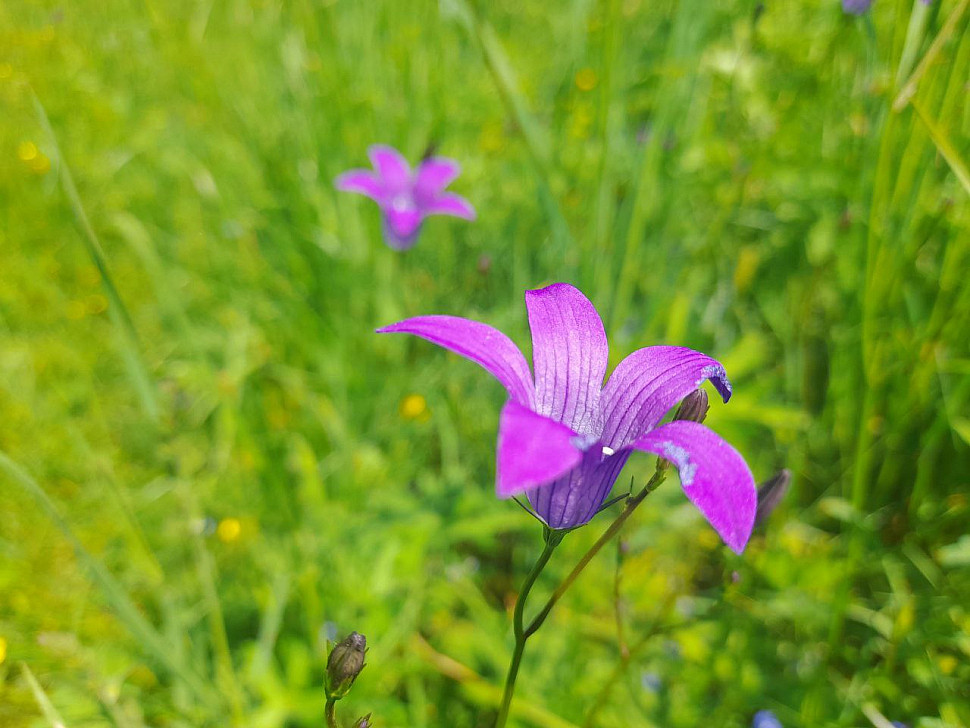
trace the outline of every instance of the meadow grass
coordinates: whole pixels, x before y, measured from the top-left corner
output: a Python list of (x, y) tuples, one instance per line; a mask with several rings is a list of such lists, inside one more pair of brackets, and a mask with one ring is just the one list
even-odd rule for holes
[[(492, 726), (501, 696), (516, 588), (541, 549), (539, 526), (512, 503), (494, 498), (494, 442), (502, 391), (472, 366), (418, 341), (373, 335), (373, 329), (408, 315), (445, 312), (486, 321), (527, 344), (522, 291), (561, 279), (581, 286), (605, 317), (615, 362), (637, 347), (658, 343), (689, 345), (720, 358), (735, 384), (731, 403), (712, 407), (708, 422), (745, 455), (759, 480), (786, 466), (794, 472), (792, 493), (740, 558), (726, 551), (671, 481), (659, 488), (561, 601), (524, 655), (511, 723), (525, 726), (743, 726), (766, 707), (787, 726), (874, 725), (883, 717), (925, 727), (970, 725), (970, 414), (970, 100), (970, 10), (968, 0), (881, 0), (862, 18), (844, 16), (838, 1), (574, 0), (551, 6), (537, 0), (154, 2), (0, 3), (0, 726), (321, 726), (327, 640), (357, 630), (368, 637), (367, 667), (338, 709), (343, 722), (372, 711), (379, 726)], [(364, 164), (370, 143), (391, 143), (416, 160), (431, 143), (464, 166), (453, 188), (477, 205), (478, 222), (433, 218), (407, 255), (385, 248), (373, 204), (333, 190), (335, 174)], [(604, 516), (564, 540), (535, 589), (550, 592), (607, 525)], [(640, 455), (621, 476), (643, 484), (655, 465)]]

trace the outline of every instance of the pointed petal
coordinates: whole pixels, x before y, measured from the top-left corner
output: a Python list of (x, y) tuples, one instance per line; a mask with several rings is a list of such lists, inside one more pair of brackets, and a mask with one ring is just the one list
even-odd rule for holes
[(757, 505), (757, 491), (753, 477), (743, 457), (723, 439), (705, 426), (690, 421), (673, 421), (653, 430), (633, 443), (633, 448), (653, 453), (677, 465), (683, 490), (729, 547), (737, 553), (742, 553), (752, 531)]
[(430, 201), (441, 194), (445, 189), (460, 173), (460, 166), (457, 161), (444, 157), (431, 157), (424, 160), (419, 164), (415, 173), (415, 195), (418, 199)]
[(607, 365), (608, 345), (602, 321), (592, 304), (577, 288), (564, 283), (557, 283), (542, 289), (529, 291), (525, 293), (533, 344), (533, 363), (536, 387), (536, 411), (563, 423), (583, 434), (598, 434), (600, 392)]
[(474, 220), (476, 217), (476, 212), (470, 203), (464, 198), (454, 193), (444, 193), (436, 197), (423, 205), (423, 210), (426, 215), (448, 215), (462, 218), (468, 220)]
[(383, 187), (381, 182), (373, 172), (367, 170), (355, 169), (339, 175), (335, 181), (335, 186), (339, 190), (362, 194), (376, 201), (380, 202), (383, 197)]
[(502, 411), (499, 427), (496, 482), (497, 493), (500, 498), (508, 498), (531, 488), (549, 483), (573, 469), (583, 457), (583, 452), (580, 448), (581, 438), (568, 427), (536, 413), (514, 401), (508, 401)]
[(390, 146), (382, 145), (374, 145), (369, 148), (368, 153), (372, 163), (379, 176), (382, 180), (387, 193), (392, 195), (409, 189), (411, 185), (411, 173), (409, 164), (399, 152)]
[(485, 324), (458, 317), (441, 315), (432, 315), (412, 318), (377, 330), (377, 333), (409, 333), (425, 339), (478, 363), (497, 378), (505, 387), (512, 399), (521, 404), (531, 407), (533, 400), (533, 387), (531, 375), (524, 357), (516, 345), (501, 332)]
[(616, 450), (626, 447), (639, 436), (657, 425), (668, 410), (697, 388), (710, 378), (726, 403), (731, 396), (731, 386), (721, 364), (712, 358), (688, 348), (668, 346), (655, 346), (637, 350), (620, 362), (607, 381), (602, 394), (604, 426), (602, 440)]

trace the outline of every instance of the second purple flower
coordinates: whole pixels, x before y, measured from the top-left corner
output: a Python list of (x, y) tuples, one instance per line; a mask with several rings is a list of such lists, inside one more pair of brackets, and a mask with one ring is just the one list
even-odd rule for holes
[(367, 150), (374, 170), (354, 169), (338, 176), (335, 182), (337, 189), (365, 195), (377, 202), (381, 211), (384, 235), (388, 246), (396, 250), (406, 250), (413, 246), (420, 232), (424, 219), (431, 215), (449, 215), (471, 220), (475, 219), (474, 207), (464, 198), (444, 190), (460, 173), (460, 165), (454, 159), (434, 156), (423, 159), (414, 170), (398, 151), (388, 146), (376, 145)]

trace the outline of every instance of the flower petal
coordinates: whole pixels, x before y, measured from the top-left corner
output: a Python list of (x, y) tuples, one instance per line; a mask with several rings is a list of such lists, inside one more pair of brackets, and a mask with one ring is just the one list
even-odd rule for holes
[(590, 301), (576, 288), (563, 282), (542, 289), (529, 291), (525, 294), (533, 345), (533, 364), (536, 387), (536, 411), (560, 422), (585, 435), (598, 433), (600, 392), (607, 365), (608, 343), (601, 319)]
[(505, 334), (485, 324), (458, 317), (442, 315), (431, 315), (412, 318), (378, 329), (376, 333), (408, 333), (418, 336), (476, 362), (496, 377), (505, 387), (512, 399), (523, 405), (531, 407), (534, 399), (532, 377), (524, 357), (519, 349)]
[(683, 490), (729, 547), (737, 553), (742, 552), (752, 532), (757, 505), (757, 491), (753, 477), (743, 457), (730, 445), (714, 432), (700, 424), (687, 421), (674, 421), (655, 429), (635, 441), (633, 448), (653, 453), (674, 463), (678, 469)]
[(457, 161), (446, 157), (431, 157), (424, 160), (419, 164), (415, 173), (414, 185), (416, 198), (425, 201), (430, 201), (441, 194), (444, 190), (460, 173), (460, 166)]
[(511, 400), (503, 407), (499, 427), (496, 481), (497, 494), (501, 498), (507, 498), (531, 488), (551, 482), (574, 468), (582, 460), (581, 438), (567, 426), (533, 412), (528, 408)]
[(383, 182), (386, 192), (390, 195), (408, 190), (411, 185), (411, 173), (409, 164), (399, 152), (390, 146), (382, 145), (374, 145), (369, 148), (368, 153), (374, 167)]
[(596, 442), (584, 453), (581, 463), (551, 483), (528, 491), (528, 496), (536, 512), (550, 528), (562, 529), (571, 528), (585, 524), (594, 517), (608, 496), (631, 452), (627, 450), (608, 456), (602, 450), (602, 445)]
[(473, 207), (465, 198), (453, 193), (445, 193), (437, 196), (433, 199), (423, 204), (422, 209), (426, 215), (448, 215), (470, 220), (476, 219), (476, 213)]
[(379, 202), (383, 199), (384, 191), (381, 181), (374, 173), (368, 170), (354, 169), (340, 175), (335, 179), (335, 186), (339, 190), (362, 194), (374, 200)]
[(699, 387), (706, 379), (711, 379), (726, 403), (731, 396), (731, 386), (721, 364), (712, 358), (688, 348), (669, 346), (655, 346), (637, 350), (621, 361), (611, 375), (602, 392), (604, 426), (602, 436), (602, 441), (617, 450), (630, 444), (638, 437), (655, 427), (671, 407)]
[(398, 238), (404, 240), (411, 239), (416, 233), (421, 225), (423, 218), (422, 214), (418, 210), (411, 208), (398, 208), (390, 206), (384, 209), (385, 222), (389, 230)]

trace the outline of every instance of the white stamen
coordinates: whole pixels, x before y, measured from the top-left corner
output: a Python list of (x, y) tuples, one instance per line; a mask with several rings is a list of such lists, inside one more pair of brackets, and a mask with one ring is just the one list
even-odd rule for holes
[(607, 456), (611, 456), (615, 454), (615, 451), (611, 448), (607, 446), (603, 446), (602, 449), (602, 453)]

